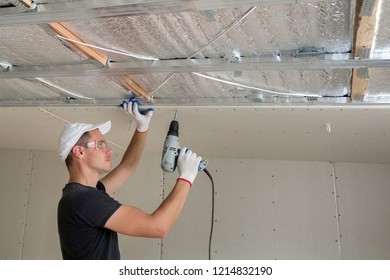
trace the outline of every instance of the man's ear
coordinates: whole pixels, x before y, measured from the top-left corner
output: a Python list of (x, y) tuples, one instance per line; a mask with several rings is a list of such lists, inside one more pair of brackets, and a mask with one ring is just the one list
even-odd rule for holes
[(77, 159), (81, 159), (85, 156), (84, 155), (83, 151), (82, 146), (79, 146), (77, 145), (73, 147), (72, 150), (74, 157), (79, 158)]

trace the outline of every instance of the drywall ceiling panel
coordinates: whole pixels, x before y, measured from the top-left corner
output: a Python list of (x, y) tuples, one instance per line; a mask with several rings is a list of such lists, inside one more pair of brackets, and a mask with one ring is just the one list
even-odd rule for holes
[[(182, 146), (188, 146), (204, 157), (229, 158), (247, 158), (271, 160), (303, 160), (345, 162), (390, 163), (390, 130), (388, 123), (390, 112), (386, 107), (302, 107), (272, 107), (156, 107), (150, 130), (146, 153), (161, 155), (162, 147), (171, 121), (178, 109), (177, 118), (180, 124), (180, 142)], [(0, 121), (0, 130), (2, 134), (0, 141), (0, 149), (14, 149), (57, 150), (58, 137), (67, 121), (98, 123), (108, 120), (112, 120), (112, 129), (106, 136), (114, 152), (123, 152), (127, 146), (134, 129), (129, 119), (119, 107), (97, 107), (91, 108), (79, 107), (55, 108), (0, 108), (0, 119), (9, 121)]]
[(52, 65), (71, 64), (79, 61), (86, 60), (83, 56), (76, 54), (67, 48), (58, 40), (46, 33), (45, 29), (38, 25), (22, 25), (24, 26), (0, 27), (0, 61), (7, 61), (13, 65), (25, 66), (28, 65)]
[[(243, 155), (250, 158), (275, 159), (291, 159), (295, 156), (299, 155), (303, 158), (327, 161), (356, 161), (368, 162), (374, 159), (387, 162), (390, 155), (388, 139), (389, 131), (387, 117), (388, 113), (386, 109), (382, 109), (330, 108), (326, 109), (318, 108), (300, 108), (215, 108), (190, 110), (178, 113), (181, 124), (181, 142), (188, 143), (195, 142), (199, 150), (205, 154), (209, 153), (238, 158)], [(199, 136), (200, 133), (208, 137)]]

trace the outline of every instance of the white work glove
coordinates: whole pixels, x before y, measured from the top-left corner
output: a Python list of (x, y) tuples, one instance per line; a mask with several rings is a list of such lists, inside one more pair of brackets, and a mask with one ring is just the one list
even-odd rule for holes
[(194, 153), (186, 148), (182, 148), (180, 151), (177, 162), (177, 166), (179, 171), (179, 176), (178, 180), (182, 180), (187, 181), (191, 187), (198, 173), (198, 171), (199, 165), (201, 161), (201, 157), (196, 155), (196, 153)]
[(137, 100), (131, 99), (128, 101), (123, 101), (122, 106), (124, 110), (136, 123), (136, 130), (139, 132), (145, 132), (148, 130), (150, 121), (152, 117), (154, 109), (150, 108), (145, 110), (139, 110), (139, 101)]

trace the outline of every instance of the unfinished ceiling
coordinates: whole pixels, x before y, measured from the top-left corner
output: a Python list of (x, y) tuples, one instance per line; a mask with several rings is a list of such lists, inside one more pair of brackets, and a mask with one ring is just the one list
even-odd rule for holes
[(338, 161), (390, 163), (390, 134), (388, 125), (390, 97), (390, 1), (380, 0), (214, 0), (160, 1), (154, 0), (60, 1), (0, 0), (0, 132), (0, 149), (23, 149), (56, 150), (58, 137), (65, 122), (76, 121), (96, 123), (110, 119), (114, 122), (108, 140), (117, 152), (123, 152), (128, 142), (128, 121), (120, 111), (119, 106), (124, 98), (137, 97), (142, 104), (154, 106), (157, 110), (153, 123), (152, 143), (147, 152), (160, 153), (169, 122), (178, 109), (183, 142), (207, 157), (236, 157), (261, 159)]
[(119, 104), (121, 99), (134, 96), (156, 105), (239, 105), (290, 104), (381, 104), (390, 102), (390, 17), (390, 1), (332, 0), (274, 1), (268, 0), (226, 1), (144, 1), (60, 1), (0, 0), (0, 106), (15, 106), (112, 105)]

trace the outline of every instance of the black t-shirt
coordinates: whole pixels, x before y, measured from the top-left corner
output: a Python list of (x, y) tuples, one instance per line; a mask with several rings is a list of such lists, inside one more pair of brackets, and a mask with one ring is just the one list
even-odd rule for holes
[(64, 187), (62, 197), (58, 205), (57, 219), (61, 250), (64, 259), (120, 259), (120, 254), (117, 233), (103, 227), (111, 216), (121, 205), (120, 203), (108, 195), (105, 190), (105, 186), (99, 181), (96, 188), (82, 185), (78, 183), (69, 183)]

